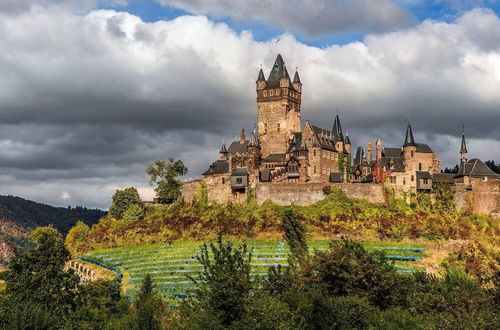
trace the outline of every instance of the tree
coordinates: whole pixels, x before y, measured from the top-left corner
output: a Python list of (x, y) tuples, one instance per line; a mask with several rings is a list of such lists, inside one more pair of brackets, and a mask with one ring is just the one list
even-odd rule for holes
[(143, 280), (141, 284), (141, 289), (136, 303), (137, 311), (137, 322), (139, 329), (144, 330), (151, 330), (160, 328), (160, 323), (157, 317), (156, 318), (156, 313), (162, 304), (153, 292), (155, 285), (150, 274), (147, 274)]
[(304, 261), (308, 254), (308, 249), (306, 241), (305, 232), (304, 228), (300, 222), (296, 214), (293, 210), (289, 208), (285, 211), (282, 223), (282, 229), (287, 243), (290, 249), (292, 258), (295, 260), (292, 260), (300, 264)]
[(70, 258), (70, 254), (64, 244), (61, 234), (51, 226), (37, 228), (31, 233), (30, 240), (35, 246), (26, 253), (18, 254), (12, 259), (8, 270), (0, 274), (0, 279), (5, 280), (6, 284), (5, 292), (10, 302), (14, 305), (28, 305), (37, 306), (53, 315), (66, 316), (74, 309), (76, 290), (79, 279), (72, 271), (64, 271), (65, 264)]
[(123, 215), (131, 205), (137, 205), (143, 208), (143, 204), (138, 192), (135, 187), (131, 187), (123, 190), (117, 190), (112, 198), (112, 204), (110, 207), (109, 211), (112, 217), (116, 219), (122, 219)]
[(147, 173), (150, 177), (150, 184), (158, 186), (155, 189), (159, 201), (165, 203), (170, 203), (176, 200), (181, 194), (181, 190), (182, 182), (175, 177), (186, 175), (189, 171), (181, 160), (176, 160), (171, 157), (167, 161), (157, 160), (150, 165), (147, 170)]
[(129, 222), (133, 222), (142, 219), (144, 216), (145, 211), (143, 206), (136, 204), (131, 204), (123, 214), (122, 219), (123, 220)]
[(87, 235), (90, 230), (89, 226), (82, 221), (78, 221), (76, 225), (70, 229), (66, 237), (66, 244), (67, 248), (71, 251), (80, 251), (83, 247), (87, 241)]
[[(196, 297), (183, 313), (190, 315), (199, 314), (193, 319), (203, 320), (204, 323), (210, 324), (209, 320), (218, 324), (223, 328), (227, 328), (242, 319), (244, 315), (252, 287), (252, 282), (250, 274), (252, 254), (247, 250), (246, 243), (236, 248), (229, 242), (223, 242), (221, 237), (219, 236), (216, 242), (202, 245), (200, 255), (196, 257), (203, 267), (203, 269), (198, 278), (191, 278), (192, 282), (199, 287), (195, 292)], [(200, 327), (200, 323), (196, 326)]]

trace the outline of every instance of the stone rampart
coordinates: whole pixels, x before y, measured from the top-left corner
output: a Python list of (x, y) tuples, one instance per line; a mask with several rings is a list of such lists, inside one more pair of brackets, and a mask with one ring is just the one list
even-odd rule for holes
[(188, 203), (192, 202), (193, 199), (195, 194), (198, 187), (201, 182), (201, 179), (197, 180), (188, 181), (184, 182), (181, 188), (181, 192), (184, 199), (184, 201), (188, 202)]
[(490, 179), (485, 181), (481, 178), (471, 178), (470, 186), (465, 184), (455, 184), (455, 194), (454, 198), (457, 209), (460, 210), (467, 207), (472, 208), (472, 212), (475, 213), (488, 214), (500, 218), (500, 179)]
[[(257, 202), (260, 204), (269, 199), (280, 205), (288, 205), (293, 203), (299, 205), (306, 205), (314, 203), (324, 198), (323, 189), (327, 184), (323, 183), (297, 183), (285, 184), (257, 183), (255, 191)], [(349, 197), (366, 199), (375, 203), (384, 203), (383, 185), (379, 184), (365, 184), (345, 183), (343, 184), (329, 184), (333, 187), (339, 188), (346, 193)]]

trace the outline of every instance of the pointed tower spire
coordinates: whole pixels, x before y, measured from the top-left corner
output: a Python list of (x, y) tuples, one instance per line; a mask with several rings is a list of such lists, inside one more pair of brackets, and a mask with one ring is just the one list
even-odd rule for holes
[(281, 54), (278, 54), (272, 69), (267, 80), (267, 87), (275, 88), (280, 86), (280, 78), (284, 76), (285, 70), (285, 65), (282, 57)]
[(463, 124), (462, 135), (462, 139), (460, 152), (461, 160), (462, 163), (467, 161), (467, 151), (465, 137), (464, 129), (464, 125)]
[(404, 143), (403, 147), (410, 146), (416, 146), (414, 139), (410, 122), (408, 122), (407, 130), (405, 139), (405, 143)]
[(346, 132), (345, 141), (344, 141), (346, 145), (351, 145), (350, 139), (349, 138), (347, 130)]
[(340, 121), (338, 114), (337, 114), (335, 118), (334, 123), (332, 129), (333, 140), (336, 142), (340, 141), (344, 143), (344, 139), (341, 126)]
[(296, 71), (294, 76), (293, 83), (297, 83), (301, 84), (301, 82), (298, 71)]
[(257, 82), (260, 81), (265, 81), (264, 73), (262, 67), (261, 67), (259, 72)]

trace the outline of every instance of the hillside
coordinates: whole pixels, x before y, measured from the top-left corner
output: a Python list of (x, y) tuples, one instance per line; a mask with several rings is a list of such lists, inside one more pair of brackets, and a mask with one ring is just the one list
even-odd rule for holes
[(83, 207), (69, 208), (55, 207), (12, 196), (0, 196), (0, 268), (13, 253), (15, 249), (26, 245), (27, 241), (27, 237), (31, 229), (41, 226), (52, 225), (64, 234), (79, 220), (81, 220), (90, 225), (97, 223), (100, 218), (104, 216), (106, 212), (96, 209), (88, 209)]

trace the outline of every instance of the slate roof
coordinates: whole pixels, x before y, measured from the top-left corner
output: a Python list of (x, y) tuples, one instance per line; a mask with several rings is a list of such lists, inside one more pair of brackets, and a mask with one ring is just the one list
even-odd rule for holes
[(495, 173), (478, 158), (475, 158), (463, 163), (460, 166), (458, 172), (455, 176), (455, 178), (466, 176), (475, 177), (488, 177), (499, 178), (500, 175)]
[(260, 180), (263, 182), (268, 182), (270, 181), (271, 169), (267, 168), (265, 170), (264, 168), (261, 172)]
[[(404, 161), (403, 163), (403, 158), (399, 157), (383, 157), (380, 159), (380, 163), (381, 167), (386, 167), (386, 170), (389, 170), (395, 172), (404, 172), (405, 170)], [(394, 165), (394, 169), (391, 169), (391, 161), (392, 161)]]
[(417, 148), (416, 147), (416, 152), (419, 153), (433, 153), (432, 149), (426, 144), (417, 143), (415, 144)]
[(406, 135), (405, 137), (405, 141), (403, 147), (410, 146), (416, 146), (413, 135), (412, 130), (410, 123), (408, 123)]
[(387, 147), (382, 149), (382, 156), (384, 157), (395, 158), (399, 157), (400, 158), (402, 157), (402, 153), (401, 148), (391, 148)]
[(350, 145), (351, 144), (349, 136), (346, 134), (344, 143), (347, 145)]
[(263, 159), (263, 162), (273, 163), (284, 162), (285, 160), (285, 155), (287, 154), (271, 154), (269, 155)]
[(343, 178), (342, 173), (336, 172), (331, 172), (330, 175), (329, 181), (333, 183), (341, 183), (343, 182)]
[(466, 143), (465, 138), (464, 130), (463, 129), (462, 135), (462, 139), (460, 153), (467, 153)]
[(203, 173), (202, 174), (202, 175), (221, 174), (227, 173), (229, 170), (229, 162), (225, 160), (218, 160), (216, 161), (210, 165), (209, 169)]
[(243, 167), (239, 167), (241, 168), (237, 168), (232, 172), (231, 176), (247, 176), (248, 174), (247, 168)]
[(293, 83), (297, 83), (301, 84), (300, 78), (298, 72), (299, 71), (296, 71), (294, 77)]
[(359, 146), (358, 146), (355, 157), (354, 157), (353, 161), (353, 165), (356, 166), (360, 165), (363, 166), (369, 166), (369, 165), (365, 157), (363, 148)]
[(433, 183), (442, 183), (453, 184), (454, 182), (454, 178), (455, 174), (451, 173), (435, 173), (432, 175), (432, 179)]
[(261, 68), (258, 75), (257, 81), (265, 81), (264, 72), (263, 74), (263, 69)]
[(432, 177), (430, 173), (426, 171), (416, 171), (416, 175), (417, 179), (432, 179)]
[(360, 180), (361, 183), (366, 183), (371, 182), (373, 181), (373, 177), (372, 173), (369, 173)]
[(332, 129), (332, 138), (335, 142), (340, 141), (344, 142), (344, 138), (340, 122), (340, 120), (338, 115), (336, 115)]
[(236, 141), (232, 142), (228, 149), (228, 153), (233, 155), (235, 154), (239, 154), (243, 155), (247, 154), (247, 149), (249, 142), (249, 140), (246, 140), (242, 142), (238, 140), (239, 141)]
[[(282, 77), (286, 77), (290, 80), (285, 64), (281, 55), (279, 53), (272, 68), (267, 80), (266, 88), (275, 88), (280, 87), (280, 80)], [(293, 87), (290, 83), (289, 87), (293, 89)]]
[(324, 149), (333, 151), (337, 151), (335, 147), (335, 142), (332, 138), (332, 135), (331, 131), (312, 125), (314, 136), (314, 140), (313, 142), (318, 146)]

